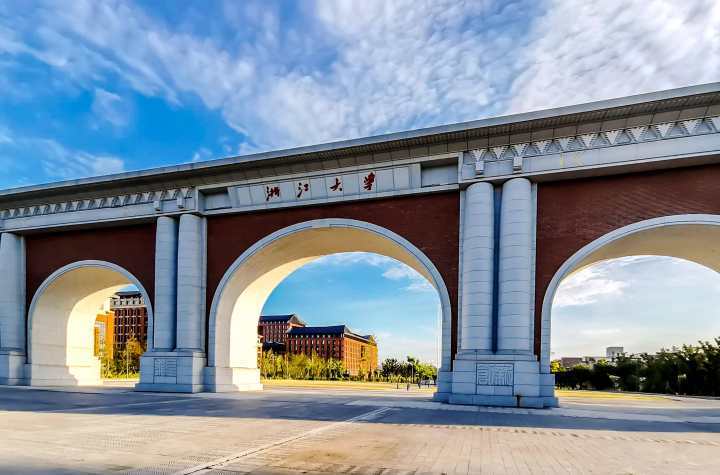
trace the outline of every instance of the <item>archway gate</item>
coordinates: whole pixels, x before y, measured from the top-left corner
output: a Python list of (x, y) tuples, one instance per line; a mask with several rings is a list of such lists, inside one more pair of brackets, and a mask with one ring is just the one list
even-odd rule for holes
[[(601, 102), (376, 137), (123, 174), (0, 191), (0, 384), (34, 384), (33, 350), (40, 342), (32, 322), (43, 320), (55, 324), (52, 300), (62, 293), (69, 315), (78, 314), (92, 290), (75, 283), (66, 271), (92, 263), (117, 272), (146, 291), (153, 315), (147, 353), (142, 357), (140, 390), (164, 391), (238, 390), (258, 388), (257, 372), (246, 352), (255, 319), (270, 289), (292, 269), (322, 254), (351, 250), (377, 252), (398, 258), (416, 269), (434, 285), (443, 303), (442, 365), (436, 399), (452, 403), (536, 407), (556, 405), (549, 365), (549, 331), (552, 297), (557, 284), (586, 261), (620, 252), (615, 236), (652, 225), (668, 230), (675, 222), (705, 226), (720, 215), (720, 85), (712, 84)], [(663, 253), (659, 235), (632, 231), (634, 249)], [(676, 227), (662, 235), (673, 236), (673, 252), (679, 255), (695, 244)], [(72, 354), (67, 343), (58, 342), (57, 354)], [(714, 255), (717, 240), (706, 240), (707, 255)], [(81, 331), (59, 323), (70, 336)], [(67, 275), (67, 282), (53, 286), (58, 275)], [(55, 344), (46, 331), (44, 343)], [(109, 278), (106, 289), (118, 284)], [(42, 308), (44, 317), (33, 317)]]

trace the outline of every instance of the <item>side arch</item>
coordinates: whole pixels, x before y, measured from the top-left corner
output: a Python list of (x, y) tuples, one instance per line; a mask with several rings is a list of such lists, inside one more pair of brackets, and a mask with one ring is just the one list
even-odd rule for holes
[(28, 367), (26, 377), (30, 385), (86, 385), (99, 383), (99, 363), (93, 354), (93, 327), (95, 318), (103, 303), (115, 292), (128, 285), (136, 286), (146, 302), (148, 317), (147, 348), (152, 349), (153, 310), (150, 296), (139, 280), (131, 273), (122, 267), (110, 262), (94, 260), (83, 260), (61, 267), (44, 280), (35, 293), (29, 306), (27, 328)]
[(563, 263), (553, 276), (545, 291), (542, 305), (541, 324), (540, 359), (542, 372), (548, 373), (550, 364), (550, 338), (552, 306), (555, 295), (560, 284), (565, 278), (597, 262), (636, 255), (650, 255), (674, 257), (694, 262), (720, 272), (720, 215), (702, 214), (685, 214), (660, 217), (641, 221), (620, 228), (606, 234), (584, 246)]
[(451, 362), (451, 326), (452, 318), (449, 292), (437, 268), (423, 252), (403, 237), (383, 227), (359, 220), (337, 218), (306, 221), (283, 228), (261, 239), (241, 254), (225, 272), (212, 298), (208, 323), (208, 371), (206, 375), (206, 387), (215, 391), (257, 388), (257, 370), (248, 372), (247, 377), (240, 376), (229, 368), (243, 367), (251, 370), (256, 367), (253, 356), (248, 352), (241, 356), (233, 349), (255, 345), (257, 319), (264, 303), (271, 292), (284, 278), (303, 265), (325, 255), (343, 252), (371, 252), (394, 258), (406, 264), (424, 276), (438, 292), (442, 317), (441, 371), (449, 371)]

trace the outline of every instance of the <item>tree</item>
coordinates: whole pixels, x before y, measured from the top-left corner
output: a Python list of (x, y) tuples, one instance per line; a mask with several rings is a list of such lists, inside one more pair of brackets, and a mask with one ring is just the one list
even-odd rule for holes
[(121, 355), (121, 360), (125, 366), (125, 372), (128, 378), (130, 374), (134, 374), (139, 372), (139, 363), (140, 357), (144, 352), (144, 346), (136, 339), (134, 335), (131, 335), (127, 341)]
[(552, 360), (550, 365), (550, 369), (551, 373), (558, 373), (566, 371), (566, 369), (562, 364), (560, 360)]
[(592, 366), (580, 365), (564, 371), (559, 364), (551, 363), (551, 369), (555, 375), (557, 387), (577, 389), (618, 389), (624, 391), (642, 391), (659, 393), (720, 396), (720, 336), (712, 341), (701, 341), (696, 345), (687, 345), (660, 350), (657, 354), (620, 355), (612, 362), (601, 361)]

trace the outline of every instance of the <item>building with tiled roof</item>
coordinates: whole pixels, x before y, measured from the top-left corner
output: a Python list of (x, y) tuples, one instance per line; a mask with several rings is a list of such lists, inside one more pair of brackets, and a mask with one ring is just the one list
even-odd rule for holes
[(279, 348), (278, 344), (282, 345), (286, 344), (287, 334), (292, 328), (305, 327), (306, 323), (299, 318), (296, 314), (289, 314), (285, 315), (264, 315), (260, 317), (258, 328), (258, 333), (263, 346), (264, 352), (272, 348), (274, 352), (278, 352)]
[(289, 353), (303, 353), (309, 356), (314, 355), (323, 358), (332, 358), (342, 361), (349, 374), (354, 375), (370, 373), (378, 368), (378, 356), (377, 345), (372, 335), (363, 336), (354, 332), (345, 325), (337, 325), (333, 326), (315, 326), (293, 327), (287, 334), (286, 348)]

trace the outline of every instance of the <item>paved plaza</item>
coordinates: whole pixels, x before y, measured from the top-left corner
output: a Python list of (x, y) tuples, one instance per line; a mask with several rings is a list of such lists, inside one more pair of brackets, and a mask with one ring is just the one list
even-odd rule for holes
[(590, 473), (720, 473), (720, 401), (671, 397), (641, 396), (621, 397), (576, 393), (561, 398), (561, 408), (537, 410), (450, 406), (431, 402), (427, 393), (385, 391), (275, 388), (261, 392), (227, 394), (171, 395), (132, 392), (124, 388), (59, 391), (0, 387), (0, 473), (240, 474), (325, 474)]

